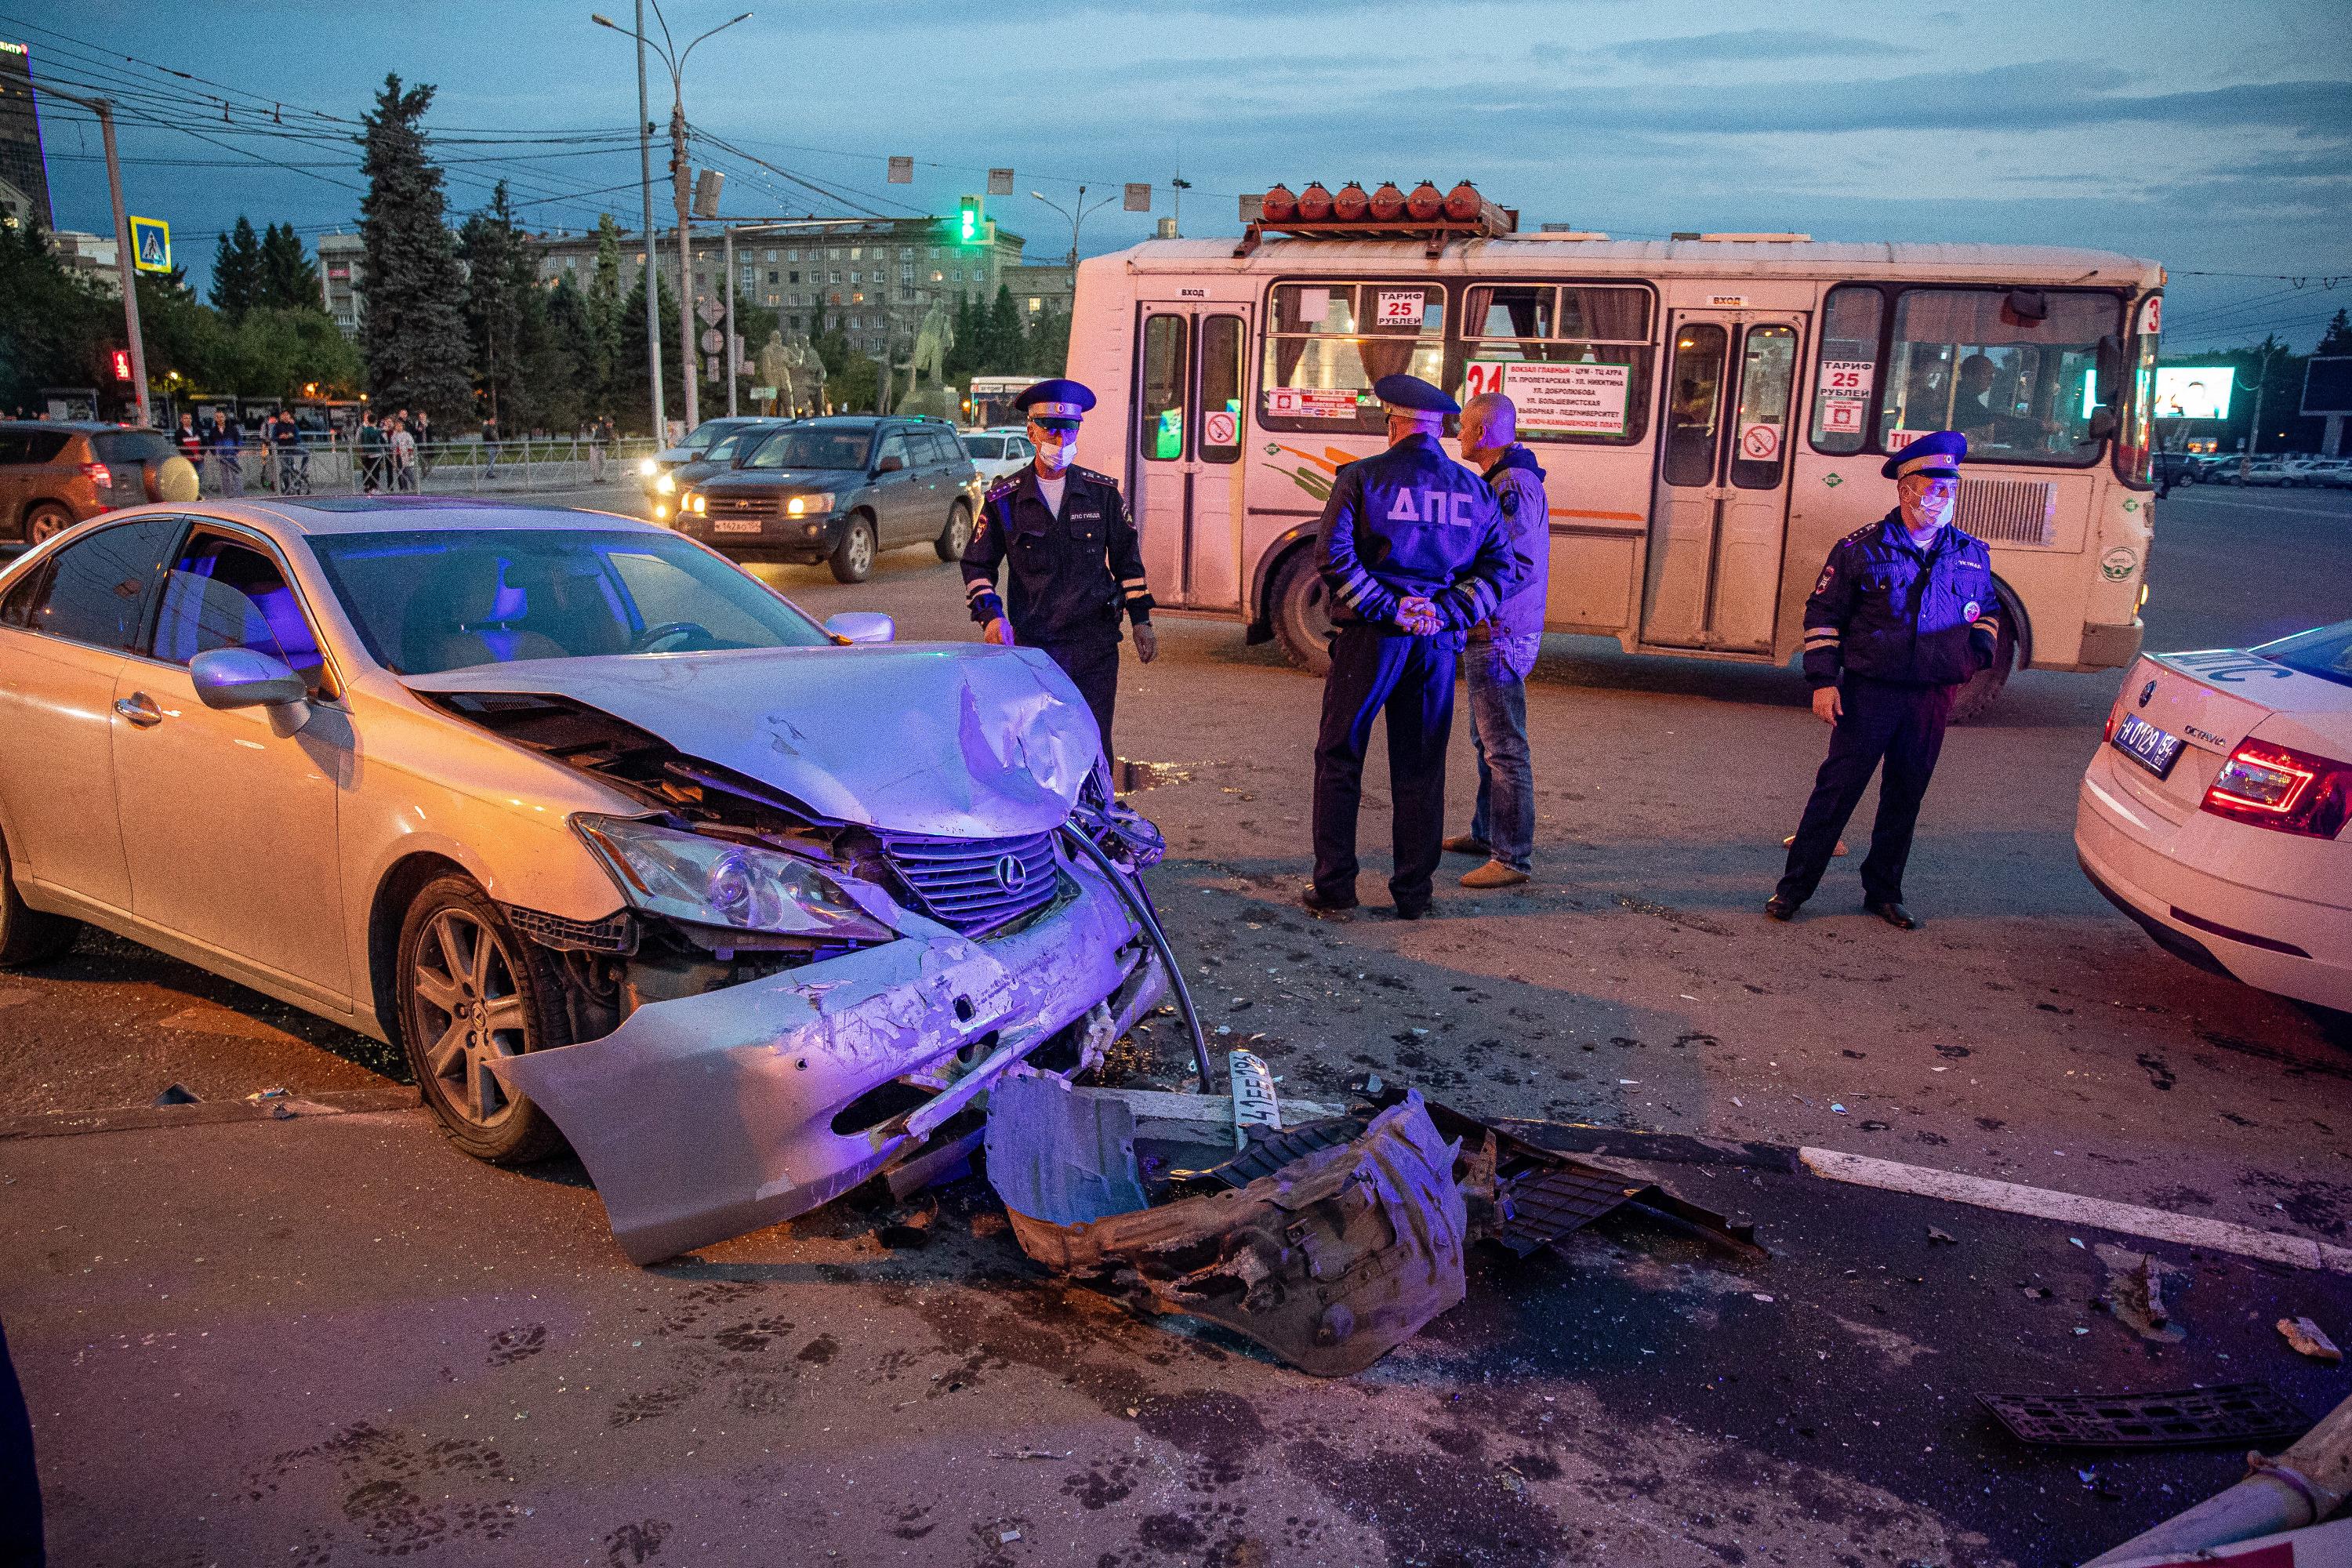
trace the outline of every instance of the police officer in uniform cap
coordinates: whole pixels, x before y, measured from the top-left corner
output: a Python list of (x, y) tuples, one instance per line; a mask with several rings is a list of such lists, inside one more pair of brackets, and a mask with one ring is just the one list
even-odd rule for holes
[(1933, 772), (1957, 691), (1996, 657), (2000, 610), (1986, 543), (1949, 521), (1968, 440), (1958, 431), (1925, 435), (1888, 459), (1881, 471), (1898, 484), (1897, 508), (1834, 545), (1804, 610), (1804, 668), (1816, 715), (1834, 727), (1830, 747), (1766, 913), (1787, 921), (1816, 889), (1849, 816), (1883, 758), (1885, 768), (1870, 851), (1860, 868), (1866, 910), (1902, 930), (1918, 924), (1903, 902), (1902, 880), (1921, 802)]
[(1514, 552), (1495, 495), (1478, 474), (1447, 458), (1439, 443), (1445, 417), (1460, 406), (1438, 387), (1413, 376), (1391, 374), (1373, 385), (1387, 412), (1388, 450), (1339, 468), (1321, 518), (1315, 563), (1329, 592), (1335, 628), (1316, 752), (1313, 808), (1314, 876), (1300, 902), (1319, 914), (1356, 906), (1356, 840), (1362, 769), (1373, 719), (1385, 711), (1393, 809), (1393, 873), (1389, 882), (1399, 918), (1416, 919), (1427, 911), (1442, 852), (1444, 763), (1454, 701), (1455, 658), (1470, 627), (1489, 617), (1530, 566)]
[[(1105, 755), (1110, 755), (1122, 609), (1131, 622), (1138, 656), (1147, 665), (1156, 657), (1156, 634), (1149, 622), (1152, 603), (1132, 523), (1113, 479), (1072, 463), (1081, 417), (1097, 401), (1090, 389), (1073, 380), (1040, 381), (1013, 400), (1027, 415), (1027, 434), (1036, 450), (1033, 465), (990, 489), (961, 562), (971, 614), (990, 644), (1034, 646), (1045, 650), (1075, 683), (1097, 720)], [(1000, 563), (1007, 574), (1003, 596), (995, 585)]]

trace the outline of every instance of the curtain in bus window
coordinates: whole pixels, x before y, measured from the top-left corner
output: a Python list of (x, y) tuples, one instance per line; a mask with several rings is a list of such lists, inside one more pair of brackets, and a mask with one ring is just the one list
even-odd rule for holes
[(1465, 338), (1483, 340), (1475, 357), (1483, 359), (1531, 358), (1514, 340), (1542, 340), (1551, 336), (1554, 289), (1549, 286), (1499, 286), (1471, 289), (1464, 318)]
[(1181, 316), (1156, 315), (1147, 318), (1142, 381), (1142, 455), (1156, 461), (1180, 459), (1183, 453), (1184, 393), (1189, 321)]
[(1559, 337), (1569, 341), (1645, 344), (1649, 342), (1648, 326), (1649, 294), (1643, 289), (1567, 286), (1561, 291)]
[(1241, 451), (1241, 402), (1244, 345), (1242, 318), (1230, 315), (1213, 315), (1201, 321), (1201, 429), (1197, 453), (1203, 462), (1228, 464), (1237, 461)]
[(1368, 335), (1360, 344), (1364, 369), (1372, 383), (1392, 374), (1412, 374), (1434, 382), (1424, 349), (1443, 347), (1444, 293), (1441, 285), (1387, 283), (1363, 285), (1360, 318)]
[(1743, 348), (1737, 417), (1734, 424), (1730, 481), (1737, 488), (1755, 489), (1774, 489), (1780, 484), (1787, 453), (1787, 426), (1796, 349), (1795, 330), (1783, 325), (1759, 325), (1748, 330)]
[(2120, 303), (2114, 295), (2037, 289), (2027, 295), (2042, 314), (2020, 314), (2011, 289), (1906, 289), (1896, 303), (1885, 400), (1880, 417), (1881, 444), (1896, 451), (1921, 433), (1952, 427), (1969, 437), (1969, 460), (2084, 467), (2098, 460), (2098, 444), (2088, 437), (2089, 421), (2103, 399), (2095, 375), (2098, 340), (2117, 331)]
[(1666, 444), (1662, 470), (1666, 483), (1678, 486), (1703, 486), (1711, 482), (1714, 472), (1721, 384), (1727, 339), (1726, 329), (1716, 323), (1686, 323), (1676, 334), (1672, 368)]
[(1885, 299), (1877, 288), (1846, 285), (1831, 289), (1825, 304), (1811, 419), (1811, 441), (1816, 451), (1839, 455), (1859, 452), (1868, 440), (1867, 412), (1877, 376), (1878, 342)]

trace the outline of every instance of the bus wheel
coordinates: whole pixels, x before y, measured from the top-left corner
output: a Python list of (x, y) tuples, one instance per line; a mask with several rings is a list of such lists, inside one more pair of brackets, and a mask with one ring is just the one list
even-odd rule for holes
[(2000, 606), (2000, 622), (1992, 665), (1972, 677), (1959, 690), (1949, 717), (1951, 722), (1974, 722), (1985, 717), (1993, 706), (2013, 669), (2016, 660), (2015, 612), (2004, 600)]
[(1271, 591), (1268, 616), (1276, 637), (1290, 664), (1320, 678), (1330, 668), (1331, 620), (1328, 588), (1315, 568), (1311, 546), (1294, 550), (1277, 567)]

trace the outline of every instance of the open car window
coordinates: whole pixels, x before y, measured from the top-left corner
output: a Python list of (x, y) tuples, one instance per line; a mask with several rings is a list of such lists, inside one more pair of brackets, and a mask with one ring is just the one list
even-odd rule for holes
[(745, 573), (687, 541), (641, 532), (584, 530), (425, 531), (320, 536), (310, 542), (335, 594), (374, 660), (398, 674), (422, 675), (479, 665), (563, 658), (826, 646), (833, 640), (820, 626)]

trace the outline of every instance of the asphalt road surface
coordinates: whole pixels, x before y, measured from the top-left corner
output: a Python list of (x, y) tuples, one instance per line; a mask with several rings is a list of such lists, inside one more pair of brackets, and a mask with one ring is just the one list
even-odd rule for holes
[[(961, 1183), (896, 1213), (846, 1205), (648, 1271), (622, 1260), (574, 1164), (502, 1173), (467, 1163), (412, 1110), (0, 1140), (0, 1298), (40, 1438), (58, 1562), (697, 1562), (2041, 1564), (2083, 1559), (2236, 1477), (2233, 1452), (2081, 1456), (2011, 1444), (1974, 1408), (1973, 1394), (2268, 1382), (2316, 1417), (2352, 1381), (2289, 1352), (2269, 1325), (2294, 1313), (2352, 1333), (2352, 1279), (1816, 1180), (1768, 1157), (1680, 1159), (1655, 1170), (1685, 1197), (1756, 1220), (1772, 1260), (1733, 1264), (1685, 1239), (1612, 1224), (1556, 1258), (1476, 1267), (1469, 1300), (1367, 1375), (1338, 1386), (1298, 1377), (1223, 1335), (1139, 1321), (1025, 1263), (984, 1188)], [(1629, 658), (1596, 639), (1552, 638), (1528, 693), (1539, 802), (1537, 882), (1497, 896), (1444, 887), (1433, 921), (1382, 919), (1386, 791), (1367, 777), (1365, 915), (1320, 923), (1288, 902), (1305, 875), (1307, 761), (1320, 688), (1223, 624), (1166, 617), (1158, 663), (1125, 669), (1118, 747), (1164, 781), (1135, 799), (1171, 839), (1154, 886), (1211, 1023), (1270, 1059), (1292, 1093), (1330, 1092), (1368, 1068), (1479, 1113), (1864, 1154), (2344, 1244), (2352, 1216), (2352, 1040), (2336, 1022), (2197, 972), (2158, 952), (2082, 881), (2070, 846), (2075, 788), (2118, 675), (2021, 674), (1989, 722), (1955, 731), (1928, 799), (1906, 892), (1926, 928), (1896, 933), (1854, 908), (1869, 800), (1819, 898), (1788, 928), (1759, 914), (1825, 741), (1792, 671)], [(399, 1068), (377, 1047), (123, 942), (89, 941), (59, 965), (0, 977), (0, 1116), (142, 1105), (171, 1081), (218, 1102), (276, 1085), (312, 1093), (383, 1087)], [(2159, 508), (2149, 646), (2241, 645), (2344, 616), (2352, 603), (2352, 496), (2194, 488)], [(761, 570), (814, 613), (886, 609), (908, 638), (970, 637), (956, 574), (924, 550), (886, 555), (871, 584), (843, 588), (820, 568)], [(2099, 1247), (2134, 1246), (2172, 1267), (2179, 1337), (2147, 1338), (2095, 1305), (2116, 1264)], [(1125, 1059), (1139, 1075), (1173, 1082), (1186, 1054), (1164, 1020)], [(1467, 822), (1467, 740), (1454, 757), (1454, 817)]]

